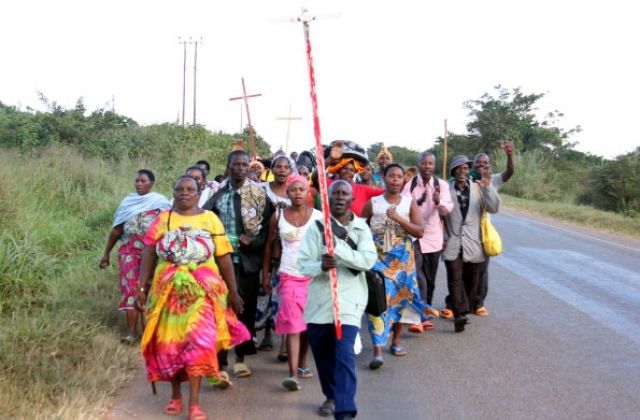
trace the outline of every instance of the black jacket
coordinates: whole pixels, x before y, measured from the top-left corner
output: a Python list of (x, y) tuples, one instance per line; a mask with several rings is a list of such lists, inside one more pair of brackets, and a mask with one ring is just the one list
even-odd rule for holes
[[(268, 232), (269, 221), (274, 210), (273, 206), (267, 196), (263, 218), (259, 235), (253, 239), (249, 246), (239, 246), (239, 250), (240, 262), (245, 272), (250, 273), (256, 273), (261, 270), (265, 244), (267, 238)], [(233, 196), (235, 215), (236, 231), (238, 235), (245, 233), (241, 213), (241, 198), (239, 193), (235, 192)], [(204, 204), (203, 209), (212, 211), (218, 215), (218, 210), (215, 205), (224, 192), (231, 187), (229, 182), (221, 188)]]

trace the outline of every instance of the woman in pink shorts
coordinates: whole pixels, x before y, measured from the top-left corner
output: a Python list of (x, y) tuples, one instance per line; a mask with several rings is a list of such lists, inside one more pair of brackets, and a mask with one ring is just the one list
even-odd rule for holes
[[(286, 335), (286, 345), (288, 354), (289, 376), (281, 382), (286, 389), (294, 391), (300, 389), (298, 378), (307, 378), (313, 376), (306, 365), (306, 358), (308, 347), (306, 336), (306, 326), (303, 316), (303, 312), (307, 297), (307, 289), (311, 278), (300, 274), (297, 265), (298, 251), (303, 237), (308, 228), (317, 220), (322, 220), (322, 213), (308, 206), (307, 199), (309, 188), (307, 179), (298, 175), (290, 175), (286, 183), (287, 194), (291, 201), (291, 206), (272, 215), (269, 225), (269, 233), (267, 244), (271, 244), (276, 237), (280, 237), (282, 248), (281, 260), (278, 273), (280, 281), (278, 288), (280, 302), (275, 321), (275, 332), (280, 335)], [(271, 286), (268, 274), (268, 267), (271, 261), (271, 246), (266, 246), (263, 264), (263, 289), (270, 292)]]

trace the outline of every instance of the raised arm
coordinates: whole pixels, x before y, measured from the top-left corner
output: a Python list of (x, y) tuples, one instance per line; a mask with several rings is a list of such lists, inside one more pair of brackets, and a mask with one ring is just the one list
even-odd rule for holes
[(409, 215), (410, 219), (408, 220), (401, 217), (396, 211), (396, 206), (390, 206), (387, 210), (387, 217), (395, 221), (410, 235), (416, 238), (420, 238), (424, 235), (424, 230), (418, 207), (415, 200), (411, 199), (410, 213)]
[(507, 165), (505, 171), (501, 172), (503, 182), (507, 182), (513, 175), (515, 170), (515, 165), (513, 156), (514, 152), (514, 146), (512, 141), (508, 141), (504, 143), (503, 148), (507, 157)]

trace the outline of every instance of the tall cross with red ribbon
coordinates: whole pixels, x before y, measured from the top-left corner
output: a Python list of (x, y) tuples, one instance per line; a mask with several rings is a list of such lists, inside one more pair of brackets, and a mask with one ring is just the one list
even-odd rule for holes
[[(324, 230), (326, 247), (328, 255), (334, 255), (334, 248), (333, 237), (331, 229), (330, 212), (328, 197), (323, 147), (321, 137), (315, 81), (312, 53), (309, 30), (309, 23), (316, 18), (306, 14), (306, 10), (304, 8), (302, 16), (297, 19), (303, 26), (310, 85), (310, 94), (312, 103), (313, 121), (316, 144), (317, 156), (317, 168), (319, 181), (319, 185), (325, 229)], [(338, 281), (337, 274), (335, 269), (330, 269), (329, 272), (333, 310), (336, 333), (338, 339), (342, 339), (342, 326), (338, 293)]]
[(244, 78), (241, 78), (243, 91), (243, 96), (229, 98), (230, 101), (239, 100), (241, 99), (244, 100), (246, 110), (248, 126), (249, 128), (250, 141), (252, 149), (252, 159), (255, 159), (257, 154), (254, 134), (254, 130), (252, 125), (249, 111), (248, 98), (258, 97), (262, 94), (255, 94), (247, 95)]

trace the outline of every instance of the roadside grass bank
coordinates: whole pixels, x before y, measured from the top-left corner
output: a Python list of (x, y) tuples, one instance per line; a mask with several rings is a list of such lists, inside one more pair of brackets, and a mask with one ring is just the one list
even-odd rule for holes
[[(110, 404), (112, 398), (133, 376), (138, 347), (124, 347), (118, 340), (125, 330), (123, 315), (116, 310), (119, 298), (116, 250), (112, 251), (111, 266), (105, 270), (99, 270), (98, 265), (111, 225), (114, 210), (126, 193), (133, 190), (133, 181), (138, 165), (128, 161), (115, 163), (83, 157), (69, 147), (52, 146), (27, 155), (5, 147), (0, 149), (0, 405), (3, 418), (101, 418)], [(161, 192), (165, 192), (171, 174), (162, 174)]]
[(613, 233), (636, 237), (640, 237), (640, 218), (625, 216), (621, 214), (595, 209), (594, 207), (560, 202), (553, 202), (537, 201), (519, 198), (514, 197), (506, 194), (500, 194), (504, 205), (516, 209), (576, 224), (582, 226)]

